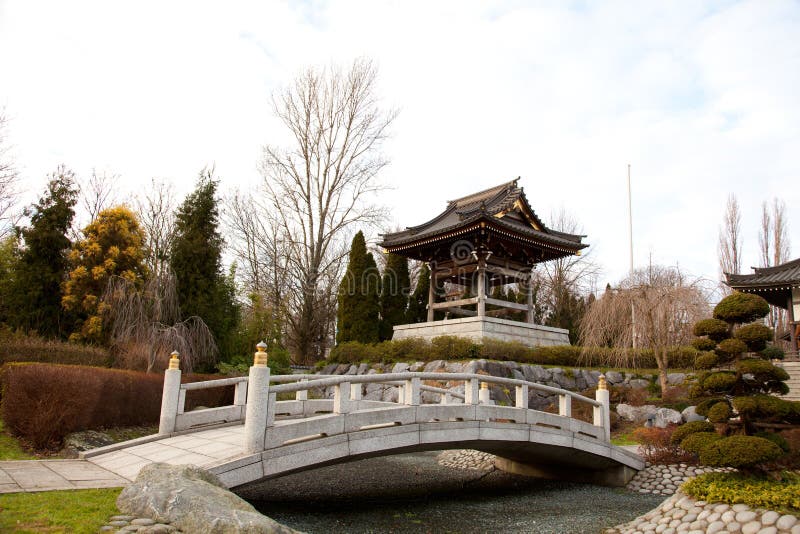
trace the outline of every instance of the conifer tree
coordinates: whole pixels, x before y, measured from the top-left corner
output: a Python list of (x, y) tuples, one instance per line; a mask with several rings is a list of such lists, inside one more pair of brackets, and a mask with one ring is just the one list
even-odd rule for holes
[(350, 252), (347, 270), (339, 287), (337, 317), (337, 332), (336, 339), (337, 343), (356, 341), (363, 343), (376, 343), (379, 339), (379, 313), (380, 309), (379, 294), (379, 287), (380, 279), (375, 261), (371, 253), (367, 252), (365, 239), (363, 234), (360, 230), (353, 239)]
[(44, 336), (59, 336), (69, 332), (69, 325), (61, 305), (62, 295), (62, 286), (68, 267), (68, 254), (71, 243), (67, 234), (72, 224), (77, 196), (74, 173), (62, 165), (51, 175), (45, 194), (26, 212), (30, 219), (30, 225), (16, 231), (23, 242), (13, 269), (14, 279), (9, 291), (11, 311), (7, 320), (10, 324), (25, 331), (35, 331)]
[(176, 216), (176, 231), (171, 250), (170, 265), (176, 277), (179, 302), (183, 319), (193, 316), (199, 316), (210, 329), (223, 356), (228, 356), (231, 340), (238, 322), (238, 308), (235, 302), (235, 288), (230, 277), (223, 273), (221, 257), (224, 241), (219, 231), (219, 212), (216, 194), (218, 182), (213, 178), (213, 170), (204, 169), (200, 174), (195, 190), (186, 197)]
[(108, 306), (101, 301), (111, 276), (119, 276), (141, 288), (146, 274), (144, 263), (144, 233), (132, 211), (123, 205), (100, 211), (96, 219), (82, 231), (84, 238), (74, 244), (69, 257), (72, 268), (64, 285), (62, 303), (63, 307), (77, 316), (76, 327), (69, 340), (100, 344), (107, 344), (108, 333), (103, 324)]
[(409, 300), (409, 304), (406, 315), (406, 323), (410, 324), (412, 323), (427, 322), (427, 311), (428, 297), (430, 285), (430, 269), (424, 262), (419, 272), (417, 284)]
[(405, 323), (409, 300), (410, 280), (408, 265), (408, 261), (405, 257), (389, 253), (381, 284), (381, 294), (380, 303), (381, 307), (380, 334), (380, 341), (390, 340), (393, 335), (393, 326)]

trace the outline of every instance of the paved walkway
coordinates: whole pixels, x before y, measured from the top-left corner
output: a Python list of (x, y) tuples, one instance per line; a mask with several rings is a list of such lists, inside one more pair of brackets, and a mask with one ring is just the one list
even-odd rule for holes
[(166, 438), (95, 456), (87, 460), (52, 460), (0, 461), (0, 493), (37, 492), (43, 491), (123, 487), (133, 481), (144, 466), (156, 462), (172, 464), (193, 464), (207, 469), (242, 454), (243, 424)]
[(108, 470), (84, 460), (35, 460), (31, 461), (0, 461), (0, 493), (35, 492), (42, 491), (121, 487), (127, 485), (130, 481)]

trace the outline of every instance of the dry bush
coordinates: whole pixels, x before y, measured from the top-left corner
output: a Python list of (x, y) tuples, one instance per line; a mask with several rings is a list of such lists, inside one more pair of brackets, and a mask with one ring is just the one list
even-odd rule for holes
[(34, 335), (26, 335), (4, 331), (0, 331), (0, 364), (11, 362), (38, 362), (109, 367), (111, 359), (108, 351), (102, 348), (73, 343), (69, 343), (56, 340), (50, 340)]
[(652, 464), (671, 464), (685, 462), (691, 463), (695, 462), (694, 456), (690, 453), (681, 449), (678, 444), (671, 444), (671, 437), (677, 426), (675, 425), (669, 425), (664, 428), (651, 427), (653, 428), (638, 428), (633, 433), (634, 439), (640, 443), (640, 451), (643, 457)]
[(662, 392), (662, 401), (665, 403), (674, 404), (680, 401), (685, 401), (688, 397), (688, 387), (683, 385), (679, 386), (668, 387), (666, 391)]
[(794, 429), (784, 430), (779, 433), (786, 441), (788, 445), (790, 452), (796, 454), (800, 454), (800, 428), (792, 428)]
[(627, 386), (612, 386), (609, 388), (610, 394), (610, 400), (612, 404), (628, 404), (632, 406), (643, 406), (648, 398), (648, 391), (644, 388), (634, 388)]
[[(164, 375), (81, 366), (23, 363), (4, 365), (1, 376), (3, 396), (0, 413), (9, 430), (32, 444), (35, 448), (42, 449), (59, 445), (62, 439), (71, 432), (121, 426), (140, 426), (156, 424), (159, 418)], [(230, 387), (188, 392), (186, 404), (187, 412), (197, 406), (213, 407), (232, 403), (233, 393)], [(183, 382), (214, 379), (210, 375), (185, 375)]]

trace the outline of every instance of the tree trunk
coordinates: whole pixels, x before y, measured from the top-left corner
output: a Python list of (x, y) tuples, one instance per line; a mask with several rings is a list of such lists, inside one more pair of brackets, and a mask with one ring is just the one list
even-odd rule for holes
[(661, 398), (663, 399), (668, 387), (667, 372), (668, 368), (667, 353), (667, 349), (655, 349), (654, 352), (659, 372), (659, 381), (661, 389)]

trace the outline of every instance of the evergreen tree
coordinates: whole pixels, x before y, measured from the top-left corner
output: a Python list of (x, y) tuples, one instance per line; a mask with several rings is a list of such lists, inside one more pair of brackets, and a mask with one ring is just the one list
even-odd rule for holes
[(587, 307), (584, 299), (580, 296), (575, 294), (568, 289), (563, 287), (556, 290), (561, 294), (554, 299), (556, 304), (549, 314), (545, 323), (546, 325), (561, 328), (567, 329), (569, 332), (568, 336), (571, 344), (577, 344), (579, 337), (579, 333), (581, 321), (586, 312)]
[(235, 302), (235, 288), (231, 278), (223, 273), (221, 256), (224, 241), (219, 231), (219, 212), (216, 194), (218, 182), (214, 179), (212, 170), (203, 170), (200, 174), (195, 190), (186, 197), (176, 216), (176, 231), (170, 254), (170, 265), (176, 277), (179, 301), (183, 319), (193, 316), (199, 316), (210, 329), (223, 356), (228, 356), (235, 329), (238, 323), (238, 307)]
[(417, 284), (414, 291), (409, 300), (409, 305), (407, 310), (406, 319), (407, 324), (423, 322), (427, 322), (427, 311), (428, 297), (430, 285), (430, 269), (424, 262), (419, 273)]
[(68, 266), (67, 256), (71, 243), (67, 234), (72, 224), (77, 196), (74, 173), (61, 166), (51, 176), (44, 196), (26, 212), (30, 219), (30, 225), (17, 231), (23, 243), (13, 268), (14, 280), (9, 289), (11, 308), (8, 319), (9, 324), (25, 331), (35, 331), (44, 336), (60, 336), (69, 331), (67, 316), (61, 306), (62, 286)]
[(390, 340), (393, 335), (393, 326), (405, 323), (409, 300), (410, 280), (408, 265), (408, 260), (404, 257), (389, 253), (381, 285), (381, 296), (380, 303), (381, 307), (380, 334), (380, 341)]
[(379, 313), (380, 309), (379, 294), (379, 278), (376, 264), (372, 254), (367, 252), (365, 239), (363, 234), (360, 230), (355, 236), (352, 242), (347, 270), (339, 287), (337, 317), (337, 332), (336, 339), (337, 343), (356, 341), (363, 343), (373, 343), (379, 341)]
[(70, 340), (101, 344), (107, 344), (108, 333), (103, 324), (108, 306), (101, 301), (111, 276), (119, 276), (139, 287), (143, 284), (146, 272), (144, 264), (144, 234), (135, 215), (127, 207), (119, 206), (99, 212), (96, 219), (83, 230), (84, 238), (74, 244), (69, 256), (72, 269), (67, 280), (63, 285), (62, 305), (67, 310), (75, 314), (77, 318), (75, 331), (70, 335)]

